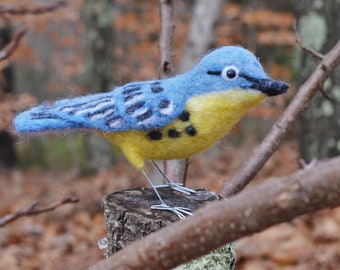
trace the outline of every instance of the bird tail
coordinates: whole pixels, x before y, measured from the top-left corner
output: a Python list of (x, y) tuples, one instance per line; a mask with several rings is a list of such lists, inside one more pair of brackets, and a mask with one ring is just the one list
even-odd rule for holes
[(74, 118), (72, 121), (69, 120), (58, 111), (54, 108), (48, 105), (39, 105), (21, 113), (16, 116), (13, 123), (15, 128), (17, 132), (21, 133), (42, 132), (56, 130), (61, 130), (79, 128), (81, 127), (81, 122), (77, 122)]
[(87, 129), (96, 128), (95, 123), (91, 122), (87, 117), (87, 108), (92, 106), (92, 107), (109, 98), (107, 93), (102, 93), (100, 94), (91, 95), (80, 97), (60, 100), (54, 103), (46, 103), (32, 108), (26, 111), (19, 113), (15, 118), (13, 122), (14, 123), (14, 127), (18, 133), (33, 133), (53, 131), (64, 130), (79, 129), (83, 128)]

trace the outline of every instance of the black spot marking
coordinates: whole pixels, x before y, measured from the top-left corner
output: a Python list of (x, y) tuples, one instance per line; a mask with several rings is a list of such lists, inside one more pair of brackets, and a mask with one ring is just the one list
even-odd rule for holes
[(58, 116), (47, 112), (40, 112), (38, 113), (31, 113), (31, 119), (34, 120), (51, 119), (59, 120), (62, 119)]
[(109, 122), (113, 122), (118, 120), (122, 120), (124, 119), (120, 116), (115, 116), (111, 118), (107, 118), (108, 123)]
[(161, 101), (158, 105), (159, 109), (164, 109), (168, 108), (171, 102), (172, 101), (166, 100), (168, 99), (165, 99), (161, 100)]
[(126, 85), (122, 88), (124, 89), (122, 93), (123, 95), (127, 95), (137, 91), (141, 90), (141, 86), (139, 85), (132, 84), (130, 85)]
[(104, 114), (110, 110), (113, 109), (112, 113), (110, 114), (114, 113), (115, 109), (114, 111), (114, 106), (110, 106), (112, 107), (107, 107), (96, 111), (90, 112), (87, 114), (88, 119), (89, 118), (90, 118), (96, 115), (100, 114)]
[(131, 114), (132, 114), (137, 110), (140, 108), (142, 108), (145, 104), (145, 102), (144, 101), (138, 102), (128, 107), (127, 106), (126, 113)]
[(163, 87), (162, 87), (160, 82), (158, 81), (157, 81), (151, 84), (151, 91), (154, 93), (159, 93), (165, 90), (164, 89)]
[(126, 102), (132, 100), (133, 98), (142, 94), (142, 92), (135, 92), (137, 93), (133, 93), (128, 95), (124, 97), (124, 102)]
[(184, 122), (189, 121), (190, 119), (190, 114), (189, 112), (184, 110), (178, 117), (178, 119), (179, 119)]
[(162, 133), (158, 130), (154, 130), (150, 131), (147, 135), (147, 137), (151, 140), (161, 140), (162, 138)]
[(171, 138), (179, 138), (180, 136), (180, 132), (175, 129), (170, 129), (168, 132), (168, 136)]
[(139, 115), (136, 117), (138, 122), (144, 121), (145, 120), (149, 118), (153, 115), (153, 113), (151, 109), (148, 109), (146, 112), (140, 115)]
[(216, 71), (211, 70), (207, 71), (207, 74), (211, 75), (220, 76), (221, 75), (221, 71)]
[(185, 132), (190, 136), (195, 136), (197, 133), (197, 131), (195, 127), (191, 125), (187, 127), (186, 126)]

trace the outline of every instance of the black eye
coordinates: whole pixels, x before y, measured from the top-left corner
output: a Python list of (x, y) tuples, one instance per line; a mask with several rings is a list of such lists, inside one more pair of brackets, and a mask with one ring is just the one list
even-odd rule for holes
[(235, 66), (228, 66), (224, 68), (222, 72), (222, 77), (226, 80), (230, 80), (228, 81), (236, 79), (239, 73), (239, 69)]
[(237, 75), (235, 70), (233, 69), (229, 69), (228, 71), (227, 69), (226, 76), (230, 79), (232, 79), (236, 77), (236, 75)]

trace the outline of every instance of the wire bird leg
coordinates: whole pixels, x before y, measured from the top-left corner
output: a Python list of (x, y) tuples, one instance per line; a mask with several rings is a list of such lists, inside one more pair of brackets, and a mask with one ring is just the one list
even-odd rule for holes
[(156, 186), (154, 185), (153, 184), (143, 169), (142, 172), (149, 184), (153, 189), (157, 196), (160, 202), (160, 204), (158, 205), (153, 205), (152, 204), (151, 209), (157, 210), (161, 210), (170, 211), (177, 215), (180, 219), (184, 219), (186, 215), (189, 215), (190, 216), (194, 214), (191, 211), (191, 209), (183, 207), (174, 207), (167, 205), (161, 197), (157, 190)]
[(196, 191), (190, 188), (183, 186), (183, 183), (176, 183), (170, 180), (160, 168), (154, 160), (152, 160), (152, 162), (157, 169), (162, 175), (165, 179), (166, 179), (167, 183), (166, 185), (159, 185), (155, 186), (156, 188), (169, 187), (177, 191), (187, 195), (194, 194), (196, 193)]

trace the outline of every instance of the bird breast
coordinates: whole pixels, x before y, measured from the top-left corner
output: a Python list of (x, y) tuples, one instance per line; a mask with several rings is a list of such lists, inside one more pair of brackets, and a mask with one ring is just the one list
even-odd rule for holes
[(248, 91), (236, 89), (227, 91), (210, 93), (193, 97), (189, 99), (183, 112), (173, 121), (160, 129), (144, 130), (131, 130), (120, 132), (104, 134), (105, 136), (120, 147), (130, 162), (138, 168), (142, 169), (144, 165), (144, 160), (152, 159), (155, 160), (165, 160), (185, 158), (190, 157), (204, 150), (212, 145), (229, 131), (234, 124), (252, 107), (260, 102), (265, 96), (257, 91)]

